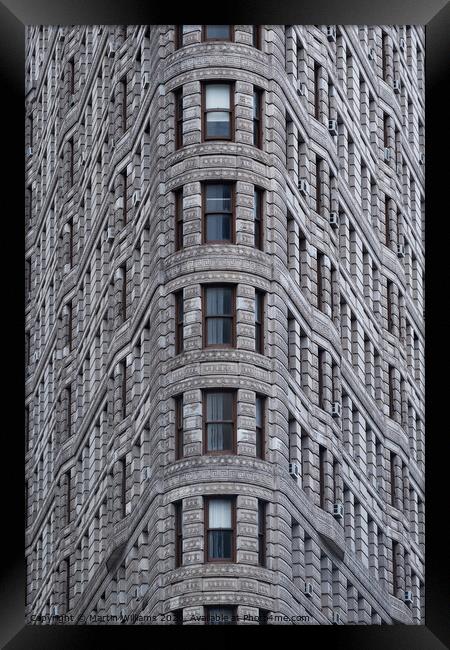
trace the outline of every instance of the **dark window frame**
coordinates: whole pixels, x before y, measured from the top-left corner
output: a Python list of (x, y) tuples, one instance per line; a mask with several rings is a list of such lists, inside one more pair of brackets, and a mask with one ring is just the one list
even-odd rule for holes
[(319, 398), (318, 402), (319, 408), (324, 409), (324, 373), (325, 353), (324, 349), (318, 348), (318, 388)]
[(120, 266), (122, 274), (122, 283), (120, 301), (121, 312), (121, 316), (122, 324), (126, 321), (128, 317), (127, 300), (128, 295), (127, 286), (127, 271), (126, 262)]
[[(236, 563), (236, 530), (237, 526), (236, 511), (236, 497), (229, 495), (208, 495), (204, 497), (204, 562), (209, 564), (226, 563)], [(210, 501), (215, 499), (228, 500), (231, 504), (231, 519), (232, 529), (222, 529), (225, 530), (231, 530), (231, 558), (221, 558), (211, 559), (209, 556), (209, 536), (208, 534), (210, 530), (222, 530), (220, 529), (209, 529), (209, 507)]]
[(121, 474), (120, 479), (120, 490), (121, 490), (120, 494), (121, 498), (120, 502), (121, 512), (121, 517), (122, 519), (126, 517), (126, 461), (126, 457), (122, 456), (119, 460), (120, 464), (120, 470)]
[[(256, 394), (256, 400), (260, 400), (261, 406), (261, 426), (259, 427), (255, 424), (256, 441), (255, 445), (256, 449), (256, 457), (262, 460), (266, 459), (265, 458), (266, 438), (266, 419), (267, 397), (262, 394)], [(255, 420), (256, 422), (257, 409), (257, 401), (255, 401)]]
[(254, 186), (254, 202), (257, 202), (257, 196), (259, 197), (256, 206), (254, 203), (254, 245), (256, 249), (263, 251), (264, 249), (264, 206), (265, 190), (258, 186)]
[(181, 86), (174, 90), (174, 115), (175, 137), (175, 150), (178, 150), (183, 147), (184, 143), (183, 142), (183, 87)]
[[(206, 606), (205, 609), (205, 625), (213, 625), (217, 624), (226, 625), (232, 625), (236, 624), (237, 614), (237, 607), (228, 605), (227, 604), (223, 605), (217, 604), (218, 605)], [(231, 620), (229, 622), (215, 623), (211, 623), (210, 617), (211, 610), (218, 608), (230, 610), (230, 616)]]
[(267, 502), (263, 500), (259, 499), (258, 502), (258, 562), (259, 566), (265, 567), (267, 563)]
[(123, 188), (122, 194), (123, 204), (122, 214), (123, 212), (123, 219), (122, 219), (124, 228), (128, 222), (128, 176), (126, 166), (120, 173), (122, 178)]
[[(202, 205), (201, 236), (202, 244), (235, 244), (236, 240), (236, 220), (235, 216), (236, 210), (236, 198), (235, 181), (225, 180), (219, 180), (217, 181), (203, 181), (201, 185), (201, 201)], [(207, 212), (207, 206), (206, 187), (209, 185), (215, 185), (218, 184), (225, 184), (231, 186), (231, 200), (230, 221), (230, 240), (207, 240), (207, 214), (228, 214), (228, 212), (217, 212), (213, 213)]]
[(254, 112), (252, 116), (253, 132), (253, 145), (261, 150), (263, 147), (263, 111), (264, 89), (257, 86), (253, 86), (253, 102), (256, 95), (258, 99), (258, 109), (256, 113), (256, 118)]
[(67, 406), (66, 413), (66, 420), (67, 434), (69, 438), (72, 434), (72, 387), (69, 383), (66, 387)]
[(183, 411), (184, 399), (184, 394), (180, 394), (174, 397), (175, 409), (175, 460), (178, 460), (184, 457), (183, 449), (184, 445)]
[(183, 188), (179, 188), (174, 190), (175, 212), (174, 219), (175, 217), (175, 251), (181, 251), (184, 247), (184, 231), (183, 208)]
[(325, 507), (325, 461), (326, 449), (323, 445), (319, 445), (319, 504), (320, 508), (324, 509)]
[[(229, 283), (210, 283), (208, 284), (202, 285), (201, 297), (202, 315), (202, 347), (205, 349), (227, 349), (236, 348), (236, 323), (237, 319), (236, 306), (236, 285)], [(223, 288), (231, 289), (232, 293), (231, 297), (232, 305), (231, 316), (207, 316), (207, 290), (210, 288)], [(207, 337), (207, 325), (209, 319), (226, 319), (231, 320), (231, 342), (224, 344), (208, 344)]]
[(316, 198), (315, 204), (316, 202), (315, 209), (317, 214), (322, 215), (322, 211), (323, 207), (322, 202), (322, 184), (321, 173), (323, 166), (324, 161), (320, 156), (316, 156), (316, 195), (315, 200)]
[(174, 25), (174, 49), (177, 50), (181, 49), (184, 45), (183, 38), (183, 25)]
[(315, 60), (314, 65), (314, 96), (313, 94), (314, 100), (314, 117), (316, 120), (320, 120), (320, 90), (319, 86), (321, 69), (322, 66), (317, 62)]
[[(202, 390), (202, 449), (203, 455), (211, 455), (215, 456), (226, 455), (237, 455), (237, 390), (233, 388), (212, 388)], [(231, 422), (232, 426), (232, 446), (231, 450), (208, 450), (208, 425), (210, 422), (207, 415), (207, 396), (214, 393), (217, 394), (223, 393), (232, 394), (232, 419), (223, 421), (215, 420), (210, 423), (216, 423), (221, 422), (226, 423)]]
[(265, 350), (265, 311), (266, 293), (261, 290), (255, 290), (255, 352), (264, 356)]
[(126, 358), (121, 361), (121, 398), (122, 402), (121, 409), (122, 421), (126, 418), (128, 414), (127, 403), (127, 371)]
[[(235, 82), (228, 79), (214, 79), (214, 80), (201, 81), (201, 102), (202, 122), (201, 126), (202, 130), (202, 142), (217, 141), (235, 142)], [(218, 85), (221, 84), (225, 84), (229, 86), (230, 109), (206, 109), (206, 89), (208, 85)], [(229, 113), (230, 127), (230, 137), (207, 136), (207, 112), (224, 112)]]
[(120, 78), (119, 82), (122, 94), (122, 100), (120, 109), (121, 117), (121, 126), (123, 135), (128, 129), (128, 117), (127, 94), (127, 75), (126, 73)]
[(234, 42), (235, 38), (235, 30), (234, 25), (229, 25), (229, 38), (207, 38), (207, 25), (202, 25), (202, 42)]
[(262, 48), (262, 26), (260, 25), (253, 25), (252, 34), (252, 46), (256, 49), (261, 50)]
[(183, 290), (179, 290), (175, 294), (175, 355), (181, 354), (184, 350), (184, 301)]
[(175, 547), (174, 562), (175, 568), (180, 568), (183, 564), (183, 526), (182, 517), (183, 513), (182, 500), (174, 502), (174, 518), (175, 540)]
[(69, 89), (69, 93), (72, 98), (75, 94), (75, 58), (73, 55), (68, 61), (68, 67), (69, 85), (68, 83)]

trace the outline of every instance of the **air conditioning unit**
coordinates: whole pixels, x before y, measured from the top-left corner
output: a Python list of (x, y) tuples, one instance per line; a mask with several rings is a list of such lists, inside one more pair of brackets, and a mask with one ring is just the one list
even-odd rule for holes
[(63, 356), (63, 352), (62, 349), (57, 349), (56, 352), (56, 360), (62, 360)]
[(390, 147), (385, 147), (384, 152), (384, 160), (385, 162), (389, 162), (390, 161), (392, 156), (392, 152)]
[(142, 76), (142, 79), (141, 84), (143, 89), (147, 89), (149, 87), (150, 81), (150, 76), (148, 72), (144, 72)]
[(138, 206), (140, 204), (141, 200), (141, 194), (140, 190), (137, 190), (133, 192), (132, 199), (132, 203), (134, 207)]
[(341, 619), (340, 614), (339, 612), (333, 612), (332, 617), (332, 623), (335, 624), (339, 624), (341, 623)]
[(332, 403), (332, 407), (331, 414), (333, 418), (337, 418), (341, 417), (341, 403), (336, 401)]
[(26, 154), (29, 158), (30, 157), (33, 155), (33, 148), (30, 146), (26, 148)]
[(331, 119), (328, 122), (328, 129), (331, 135), (333, 136), (337, 136), (338, 134), (337, 120)]
[(305, 83), (298, 81), (297, 82), (297, 94), (300, 96), (306, 96), (307, 92), (307, 88)]
[(292, 477), (296, 478), (300, 475), (298, 463), (289, 463), (289, 473)]
[(115, 236), (114, 229), (113, 227), (108, 227), (107, 232), (107, 241), (111, 242), (112, 241), (113, 241)]
[(80, 155), (81, 159), (81, 163), (84, 165), (86, 163), (87, 159), (87, 154), (85, 150), (82, 150)]
[(368, 51), (368, 59), (371, 61), (375, 61), (375, 52), (374, 48), (370, 48)]
[(313, 587), (311, 583), (310, 582), (306, 582), (304, 586), (304, 592), (305, 596), (310, 597), (312, 596), (313, 592)]
[(402, 244), (398, 244), (397, 247), (397, 257), (402, 258), (406, 257), (405, 256), (405, 252), (404, 245)]
[(404, 52), (406, 49), (406, 42), (404, 38), (402, 37), (400, 37), (399, 42), (399, 48), (401, 52)]
[(107, 46), (106, 50), (106, 54), (108, 58), (113, 58), (115, 55), (116, 51), (114, 46), (112, 43), (108, 43)]
[(340, 502), (336, 502), (338, 503), (333, 504), (333, 516), (338, 519), (342, 519), (344, 515), (344, 508), (342, 503)]
[(400, 93), (401, 87), (401, 80), (396, 78), (396, 79), (393, 80), (393, 89), (396, 94)]
[(328, 25), (326, 28), (326, 32), (327, 40), (330, 42), (336, 42), (336, 27), (333, 25)]
[(337, 212), (330, 212), (329, 219), (330, 226), (335, 229), (336, 228), (338, 228), (339, 224), (339, 216)]
[(131, 513), (131, 502), (127, 502), (125, 505), (125, 514), (128, 515)]
[(63, 32), (60, 31), (59, 34), (58, 39), (60, 42), (64, 41), (65, 36)]
[(51, 607), (51, 612), (52, 616), (59, 616), (59, 606), (56, 605)]
[(299, 190), (302, 195), (306, 197), (308, 193), (308, 184), (306, 180), (307, 179), (300, 179), (298, 185)]
[(404, 594), (404, 602), (407, 603), (412, 603), (413, 598), (412, 596), (412, 592), (410, 591), (405, 591)]
[(145, 481), (150, 479), (151, 473), (150, 468), (146, 466), (147, 467), (143, 467), (141, 471), (141, 477), (142, 481)]
[(421, 153), (419, 157), (419, 163), (420, 165), (424, 165), (425, 163), (425, 154), (423, 153)]

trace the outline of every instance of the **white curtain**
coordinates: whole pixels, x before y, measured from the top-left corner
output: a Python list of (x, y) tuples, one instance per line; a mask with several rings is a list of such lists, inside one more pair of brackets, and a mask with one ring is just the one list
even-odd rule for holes
[(228, 529), (232, 527), (231, 516), (231, 502), (226, 499), (210, 499), (208, 508), (209, 518), (209, 528), (223, 528)]

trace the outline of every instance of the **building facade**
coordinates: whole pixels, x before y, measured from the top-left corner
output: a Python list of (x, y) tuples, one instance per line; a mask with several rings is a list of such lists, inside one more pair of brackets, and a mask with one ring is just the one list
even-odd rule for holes
[(27, 620), (40, 623), (67, 616), (64, 622), (198, 624), (377, 624), (424, 623), (424, 29), (415, 26), (159, 25), (147, 26), (28, 27), (26, 50), (26, 507)]

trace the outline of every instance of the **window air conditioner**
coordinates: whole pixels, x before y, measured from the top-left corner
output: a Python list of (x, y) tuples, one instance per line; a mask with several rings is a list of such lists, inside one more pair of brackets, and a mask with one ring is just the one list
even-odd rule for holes
[(401, 52), (404, 52), (406, 49), (406, 43), (404, 38), (402, 36), (399, 40), (399, 48)]
[(306, 96), (306, 90), (307, 92), (306, 85), (306, 84), (300, 81), (297, 81), (297, 94), (300, 96)]
[(26, 154), (29, 158), (30, 157), (33, 155), (33, 148), (30, 146), (26, 148)]
[(59, 608), (56, 604), (55, 606), (52, 606), (51, 611), (52, 615), (55, 616), (59, 616)]
[(389, 162), (391, 159), (391, 149), (390, 147), (386, 147), (384, 150), (384, 160), (385, 162)]
[(398, 244), (397, 247), (397, 255), (399, 258), (403, 258), (405, 257), (405, 253), (404, 246), (403, 244)]
[(127, 502), (125, 505), (125, 514), (128, 515), (131, 513), (131, 502)]
[(302, 195), (306, 197), (308, 193), (308, 185), (306, 179), (300, 179), (298, 185), (299, 190)]
[(149, 86), (150, 80), (150, 76), (148, 72), (144, 72), (142, 76), (142, 87), (143, 89), (147, 89)]
[(368, 51), (368, 59), (371, 61), (375, 61), (375, 52), (374, 48), (370, 48)]
[(300, 474), (298, 464), (296, 463), (289, 463), (289, 474), (294, 477), (297, 478), (299, 475)]
[(393, 89), (396, 94), (400, 93), (401, 87), (401, 83), (400, 79), (394, 79), (393, 82)]
[(150, 479), (150, 468), (146, 466), (142, 468), (141, 475), (142, 480), (145, 481)]
[(338, 519), (342, 519), (344, 515), (344, 508), (342, 503), (338, 502), (334, 504), (333, 505), (333, 516)]
[(330, 119), (328, 122), (328, 129), (331, 135), (333, 136), (337, 136), (338, 134), (337, 121), (334, 119)]
[(115, 55), (115, 48), (113, 44), (112, 43), (108, 43), (106, 51), (106, 54), (108, 58), (113, 58)]
[(333, 402), (332, 405), (332, 409), (331, 414), (333, 418), (337, 418), (341, 417), (341, 403), (339, 402)]
[(412, 597), (412, 592), (410, 591), (405, 591), (404, 594), (404, 602), (407, 603), (412, 603), (413, 598)]
[(311, 597), (313, 593), (313, 588), (311, 583), (310, 582), (306, 582), (304, 586), (304, 593), (306, 596)]
[(326, 32), (327, 40), (330, 42), (336, 42), (336, 27), (333, 25), (328, 25), (326, 28)]
[(419, 163), (420, 165), (424, 165), (425, 163), (425, 154), (423, 153), (421, 153), (419, 157)]
[(114, 229), (113, 227), (108, 227), (107, 232), (107, 239), (109, 242), (113, 241), (115, 236)]
[(137, 190), (133, 192), (132, 199), (132, 203), (134, 207), (138, 206), (140, 204), (141, 200), (141, 194), (140, 190)]
[(331, 227), (333, 228), (337, 228), (339, 225), (339, 216), (337, 212), (331, 212), (329, 218), (329, 222)]
[(333, 612), (332, 617), (332, 623), (335, 624), (340, 624), (341, 622), (341, 618), (339, 613), (337, 612)]

